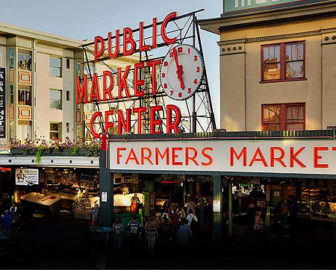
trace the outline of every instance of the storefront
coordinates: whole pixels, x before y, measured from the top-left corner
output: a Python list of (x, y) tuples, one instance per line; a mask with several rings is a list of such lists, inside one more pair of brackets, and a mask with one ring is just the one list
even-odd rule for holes
[[(336, 174), (333, 164), (336, 160), (333, 131), (302, 131), (289, 134), (278, 132), (222, 132), (202, 134), (181, 134), (172, 136), (167, 134), (110, 136), (107, 151), (102, 151), (100, 158), (101, 192), (106, 194), (106, 199), (101, 201), (101, 224), (109, 225), (112, 220), (111, 211), (113, 207), (113, 188), (106, 183), (117, 174), (130, 173), (137, 175), (141, 180), (144, 175), (148, 179), (156, 180), (160, 185), (156, 184), (152, 190), (157, 193), (161, 190), (169, 197), (169, 187), (162, 188), (162, 185), (172, 185), (176, 195), (180, 193), (178, 187), (188, 186), (188, 178), (197, 192), (197, 179), (208, 179), (211, 184), (203, 188), (208, 194), (211, 190), (211, 201), (213, 213), (213, 229), (214, 239), (220, 235), (222, 227), (223, 210), (226, 206), (229, 222), (229, 229), (231, 230), (233, 214), (245, 211), (247, 204), (243, 197), (253, 194), (256, 205), (260, 207), (271, 206), (276, 207), (285, 200), (305, 201), (309, 200), (309, 208), (316, 209), (319, 204), (319, 213), (324, 213), (326, 208), (333, 210), (332, 198), (333, 192), (324, 193), (332, 187), (320, 187), (318, 183), (331, 186)], [(307, 200), (307, 184), (312, 185), (310, 190), (321, 189), (318, 199), (311, 194)], [(239, 206), (234, 206), (232, 202), (237, 199)], [(310, 211), (308, 216), (313, 216), (317, 213)], [(169, 179), (165, 181), (163, 175)], [(180, 175), (181, 180), (175, 175)], [(223, 206), (223, 201), (228, 203)], [(333, 217), (329, 212), (329, 218)], [(324, 200), (329, 200), (328, 204)]]

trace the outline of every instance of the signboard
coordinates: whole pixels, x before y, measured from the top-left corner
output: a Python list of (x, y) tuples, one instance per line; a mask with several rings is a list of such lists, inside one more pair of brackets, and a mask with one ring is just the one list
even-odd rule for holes
[(6, 76), (5, 72), (5, 68), (0, 68), (0, 138), (6, 138), (6, 85), (5, 76)]
[(26, 185), (24, 186), (31, 185), (38, 185), (39, 183), (39, 170), (37, 169), (24, 169), (19, 168), (15, 169), (15, 179), (16, 185)]
[(228, 172), (264, 173), (275, 174), (315, 174), (336, 175), (336, 141), (332, 140), (262, 140), (258, 141), (240, 140), (206, 140), (201, 140), (167, 141), (163, 140), (159, 141), (131, 141), (127, 142), (119, 141), (113, 141), (109, 143), (109, 147), (110, 169), (116, 171), (120, 170), (135, 171), (168, 171), (219, 172), (223, 173)]
[(107, 202), (107, 192), (102, 192), (102, 202)]
[(218, 212), (216, 213), (220, 212), (220, 208), (221, 204), (220, 200), (213, 200), (213, 212)]
[(324, 0), (224, 0), (224, 13), (229, 12), (241, 11), (254, 9), (258, 9), (275, 8), (285, 4), (292, 5), (296, 5), (309, 3), (316, 2), (327, 2)]

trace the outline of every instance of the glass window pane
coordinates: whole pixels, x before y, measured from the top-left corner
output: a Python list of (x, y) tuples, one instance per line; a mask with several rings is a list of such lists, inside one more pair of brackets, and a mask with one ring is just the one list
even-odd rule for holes
[(280, 124), (264, 124), (264, 131), (276, 131), (281, 130)]
[(270, 63), (279, 62), (280, 60), (280, 46), (268, 46), (263, 48), (264, 52), (264, 63)]
[(303, 43), (299, 43), (298, 48), (298, 60), (303, 60), (304, 58), (304, 45)]
[(50, 58), (50, 66), (53, 67), (61, 67), (61, 58), (51, 57)]
[(50, 67), (50, 76), (57, 77), (61, 77), (61, 73), (60, 68), (54, 67)]
[(287, 124), (286, 125), (286, 130), (304, 130), (304, 123), (289, 123)]
[(280, 123), (280, 105), (266, 105), (268, 106), (263, 106), (263, 119), (264, 123)]
[(273, 80), (280, 79), (280, 63), (275, 63), (273, 64), (264, 64), (263, 79), (266, 80)]
[(286, 63), (286, 78), (291, 78), (289, 79), (296, 78), (303, 78), (304, 76), (304, 62), (302, 61), (298, 61), (296, 62), (292, 62)]

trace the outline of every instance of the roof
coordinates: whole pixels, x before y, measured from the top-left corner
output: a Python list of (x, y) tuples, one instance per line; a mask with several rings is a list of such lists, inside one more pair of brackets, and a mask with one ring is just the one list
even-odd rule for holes
[(202, 29), (219, 35), (223, 30), (232, 30), (233, 28), (259, 25), (263, 25), (269, 23), (287, 20), (300, 19), (308, 17), (316, 17), (324, 14), (332, 16), (336, 16), (336, 0), (329, 0), (325, 2), (311, 3), (293, 6), (286, 6), (278, 8), (264, 10), (248, 11), (224, 13), (221, 17), (199, 20), (197, 21)]
[(88, 41), (83, 41), (62, 36), (48, 33), (27, 28), (12, 25), (3, 23), (0, 22), (0, 35), (9, 37), (14, 36), (26, 37), (27, 38), (36, 39), (44, 43), (48, 44), (52, 44), (55, 46), (66, 48), (77, 48), (83, 44)]

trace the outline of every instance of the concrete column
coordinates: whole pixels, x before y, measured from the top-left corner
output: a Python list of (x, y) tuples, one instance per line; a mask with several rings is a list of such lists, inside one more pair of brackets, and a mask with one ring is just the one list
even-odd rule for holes
[(213, 208), (213, 244), (215, 247), (219, 247), (221, 243), (222, 231), (222, 198), (222, 184), (221, 177), (220, 175), (216, 175), (214, 176), (213, 177), (213, 202), (214, 204), (219, 202), (220, 208), (218, 209)]
[[(106, 150), (101, 150), (99, 159), (100, 169), (100, 209), (99, 226), (112, 227), (113, 219), (114, 194), (113, 193), (113, 176), (110, 171), (106, 166), (108, 163), (108, 158), (106, 154)], [(103, 201), (106, 194), (107, 196), (107, 200)]]

